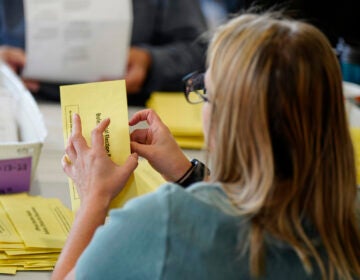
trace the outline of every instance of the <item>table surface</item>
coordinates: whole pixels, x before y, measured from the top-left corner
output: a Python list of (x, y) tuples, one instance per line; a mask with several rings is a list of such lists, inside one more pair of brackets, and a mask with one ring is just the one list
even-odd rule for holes
[[(71, 208), (71, 204), (68, 186), (68, 179), (61, 166), (61, 159), (64, 153), (64, 146), (62, 130), (61, 108), (59, 103), (51, 102), (38, 101), (38, 105), (41, 113), (42, 113), (47, 132), (47, 136), (44, 143), (39, 161), (35, 178), (31, 186), (30, 194), (35, 195), (39, 195), (50, 198), (57, 198), (61, 200), (66, 207)], [(0, 275), (0, 279), (4, 280), (11, 279), (32, 279), (37, 280), (50, 279), (52, 273), (48, 271), (43, 272), (29, 271), (20, 271), (15, 275)], [(190, 157), (195, 157), (201, 160), (204, 160), (204, 152), (200, 150), (183, 150)], [(129, 116), (143, 108), (137, 107), (131, 107), (129, 110)]]

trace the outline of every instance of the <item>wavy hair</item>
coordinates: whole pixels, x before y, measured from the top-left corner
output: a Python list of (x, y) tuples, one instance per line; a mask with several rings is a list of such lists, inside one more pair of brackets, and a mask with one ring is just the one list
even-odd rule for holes
[[(341, 74), (337, 58), (326, 37), (315, 27), (307, 23), (284, 18), (280, 13), (269, 12), (264, 14), (247, 13), (234, 18), (219, 28), (213, 37), (208, 50), (208, 69), (213, 86), (211, 98), (212, 111), (209, 130), (218, 148), (211, 150), (209, 156), (212, 173), (212, 180), (222, 182), (225, 190), (242, 215), (249, 217), (251, 228), (247, 241), (250, 252), (250, 270), (255, 277), (264, 274), (265, 234), (269, 234), (291, 245), (299, 257), (308, 273), (312, 273), (314, 260), (325, 279), (341, 278), (350, 279), (355, 275), (360, 277), (360, 236), (356, 213), (356, 177), (354, 153), (344, 106)], [(310, 222), (320, 237), (327, 256), (323, 258), (304, 227), (305, 222)]]

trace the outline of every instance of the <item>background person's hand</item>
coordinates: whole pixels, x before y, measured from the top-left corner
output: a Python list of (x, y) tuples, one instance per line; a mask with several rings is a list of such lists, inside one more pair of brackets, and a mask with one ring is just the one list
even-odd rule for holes
[[(10, 66), (10, 67), (15, 73), (19, 75), (24, 67), (26, 62), (26, 57), (25, 53), (21, 48), (6, 46), (0, 46), (0, 59), (1, 59)], [(39, 82), (34, 80), (28, 79), (22, 79), (23, 82), (27, 89), (34, 93), (36, 93), (39, 89)]]
[(22, 80), (26, 88), (31, 92), (35, 94), (39, 91), (40, 87), (40, 83), (38, 81), (30, 79), (22, 78)]
[(131, 47), (129, 51), (127, 69), (125, 77), (126, 82), (127, 94), (133, 94), (139, 92), (142, 88), (145, 81), (147, 77), (149, 69), (151, 65), (151, 57), (148, 51), (144, 49), (136, 47)]
[(130, 127), (139, 123), (139, 122), (146, 121), (148, 125), (148, 128), (136, 129), (130, 134), (132, 152), (134, 152), (147, 159), (152, 166), (168, 181), (176, 181), (182, 177), (191, 166), (189, 159), (185, 155), (175, 140), (167, 126), (163, 123), (157, 114), (152, 109), (146, 109), (140, 111), (133, 115), (129, 122)]
[(7, 46), (3, 45), (5, 46), (0, 46), (0, 58), (10, 66), (15, 73), (19, 73), (21, 71), (25, 64), (26, 59), (24, 51), (20, 48)]
[(73, 119), (73, 125), (72, 134), (68, 142), (66, 149), (66, 155), (62, 160), (63, 169), (68, 176), (73, 179), (80, 196), (81, 203), (91, 201), (98, 203), (103, 203), (107, 208), (111, 201), (123, 188), (128, 180), (130, 175), (135, 169), (138, 163), (138, 156), (135, 154), (130, 155), (125, 163), (121, 166), (114, 163), (108, 156), (105, 150), (104, 145), (103, 133), (110, 123), (110, 119), (107, 118), (100, 122), (92, 132), (91, 141), (91, 147), (88, 146), (85, 139), (82, 134), (81, 121), (79, 115), (74, 114)]

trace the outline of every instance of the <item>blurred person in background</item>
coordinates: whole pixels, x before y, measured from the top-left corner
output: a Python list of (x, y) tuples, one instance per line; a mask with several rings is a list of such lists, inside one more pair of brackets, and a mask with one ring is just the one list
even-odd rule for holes
[[(129, 105), (144, 105), (152, 91), (182, 91), (181, 77), (192, 70), (204, 68), (205, 52), (208, 43), (201, 35), (207, 31), (207, 24), (198, 1), (188, 0), (133, 0), (133, 22), (131, 42), (128, 57), (128, 65), (125, 77), (126, 81)], [(14, 52), (25, 51), (25, 26), (23, 0), (0, 0), (0, 46), (6, 47), (8, 52), (15, 46)], [(32, 81), (29, 87), (36, 97), (59, 101), (59, 84)], [(21, 75), (21, 70), (25, 62), (24, 58), (16, 67), (16, 72)]]
[[(21, 48), (15, 47), (4, 46), (0, 46), (0, 60), (1, 60), (7, 64), (15, 73), (20, 74), (22, 69), (25, 65), (26, 57), (24, 52)], [(23, 81), (26, 87), (31, 91), (35, 92), (39, 90), (39, 82), (28, 79), (23, 79)]]

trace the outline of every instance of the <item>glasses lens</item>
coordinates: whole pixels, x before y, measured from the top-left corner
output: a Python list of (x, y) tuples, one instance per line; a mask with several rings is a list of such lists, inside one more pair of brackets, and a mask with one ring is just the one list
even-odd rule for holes
[(204, 102), (206, 99), (205, 94), (205, 90), (203, 89), (199, 90), (194, 90), (189, 92), (187, 97), (190, 103), (197, 103)]
[(190, 74), (183, 79), (185, 84), (185, 94), (187, 98), (187, 100), (191, 103), (198, 103), (202, 102), (207, 99), (206, 98), (205, 96), (206, 92), (204, 85), (204, 73), (199, 73), (195, 72)]

